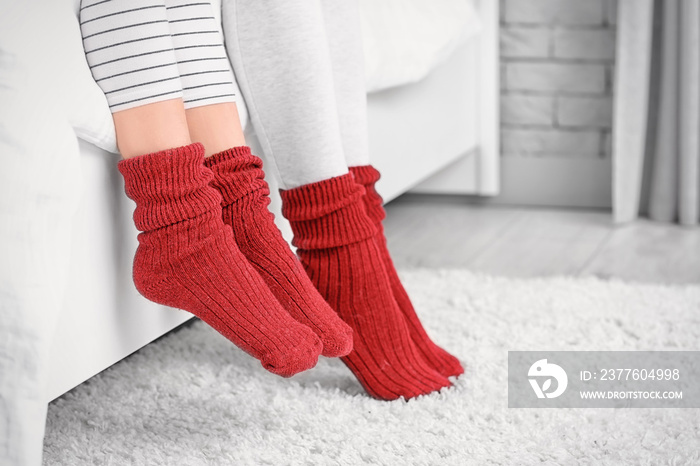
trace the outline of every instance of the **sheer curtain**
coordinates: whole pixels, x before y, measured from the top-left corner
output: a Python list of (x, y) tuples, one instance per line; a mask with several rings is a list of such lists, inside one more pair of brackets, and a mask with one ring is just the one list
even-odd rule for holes
[(613, 130), (614, 173), (613, 202), (615, 222), (627, 222), (644, 213), (654, 220), (679, 223), (685, 225), (698, 225), (700, 215), (700, 0), (620, 0), (618, 9), (617, 71), (615, 79), (615, 104)]

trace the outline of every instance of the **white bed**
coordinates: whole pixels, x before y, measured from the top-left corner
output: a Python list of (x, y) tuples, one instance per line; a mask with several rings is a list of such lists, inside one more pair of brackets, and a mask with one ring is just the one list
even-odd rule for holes
[[(418, 185), (424, 191), (451, 184), (463, 192), (486, 195), (498, 193), (498, 2), (490, 0), (473, 0), (475, 15), (462, 39), (440, 49), (433, 56), (435, 62), (409, 70), (411, 84), (380, 70), (385, 61), (368, 56), (368, 84), (374, 91), (369, 94), (370, 144), (374, 165), (384, 174), (378, 188), (387, 201)], [(145, 300), (135, 291), (131, 279), (131, 262), (136, 245), (136, 231), (131, 220), (133, 205), (123, 194), (122, 182), (115, 168), (118, 156), (107, 151), (114, 150), (114, 139), (106, 106), (100, 109), (91, 108), (88, 100), (101, 98), (97, 89), (86, 84), (82, 91), (88, 98), (71, 108), (70, 120), (79, 137), (79, 166), (75, 181), (81, 188), (76, 214), (72, 219), (68, 267), (54, 272), (65, 278), (64, 296), (50, 353), (47, 401), (55, 398), (190, 318), (188, 313), (159, 306)], [(385, 1), (383, 15), (395, 9), (406, 9), (410, 3), (435, 10), (436, 1), (414, 0), (410, 2)], [(367, 40), (383, 40), (370, 34), (377, 17), (368, 12), (364, 33)], [(89, 72), (76, 55), (71, 55), (83, 74)], [(289, 238), (289, 228), (278, 213), (281, 229)], [(256, 146), (253, 131), (248, 127), (247, 133), (251, 146)], [(414, 13), (414, 19), (427, 20), (425, 12)], [(274, 198), (272, 208), (279, 212), (279, 200)], [(370, 9), (373, 2), (366, 0), (362, 8)], [(274, 180), (270, 179), (272, 192), (276, 193)], [(410, 19), (396, 28), (410, 26)], [(454, 4), (456, 0), (445, 0), (445, 5)], [(248, 121), (244, 108), (241, 117)]]

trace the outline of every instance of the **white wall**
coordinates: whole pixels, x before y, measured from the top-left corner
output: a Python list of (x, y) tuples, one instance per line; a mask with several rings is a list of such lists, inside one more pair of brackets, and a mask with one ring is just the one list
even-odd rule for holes
[(617, 1), (613, 0), (501, 0), (501, 116), (502, 194), (489, 202), (589, 207), (611, 207), (611, 120), (613, 99), (612, 86), (614, 69), (615, 33)]

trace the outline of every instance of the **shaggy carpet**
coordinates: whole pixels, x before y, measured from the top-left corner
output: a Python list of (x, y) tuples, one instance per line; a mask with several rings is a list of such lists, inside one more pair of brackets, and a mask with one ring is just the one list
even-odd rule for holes
[(700, 409), (508, 409), (507, 404), (507, 350), (700, 350), (700, 287), (632, 284), (588, 278), (504, 279), (460, 271), (414, 270), (401, 274), (431, 336), (462, 359), (467, 371), (450, 389), (408, 401), (383, 402), (369, 398), (340, 360), (322, 359), (314, 369), (286, 380), (268, 373), (255, 361), (199, 322), (155, 342), (50, 404), (45, 446), (45, 465), (160, 465), (315, 464), (456, 465), (477, 464), (536, 465), (700, 464)]

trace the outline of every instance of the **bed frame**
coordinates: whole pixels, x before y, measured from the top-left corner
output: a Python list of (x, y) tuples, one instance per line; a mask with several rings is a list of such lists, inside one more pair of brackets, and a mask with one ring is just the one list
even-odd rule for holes
[[(421, 82), (371, 94), (369, 98), (370, 145), (373, 164), (384, 174), (377, 188), (387, 201), (413, 188), (422, 192), (440, 192), (445, 191), (490, 195), (498, 193), (498, 0), (476, 0), (482, 23), (481, 31)], [(150, 303), (135, 292), (131, 276), (131, 262), (136, 246), (136, 231), (131, 220), (134, 205), (123, 194), (122, 181), (114, 169), (117, 157), (81, 140), (80, 145), (84, 192), (79, 211), (74, 222), (70, 269), (63, 309), (52, 347), (47, 401), (52, 400), (191, 318), (191, 314)], [(291, 237), (289, 226), (279, 214), (279, 198), (274, 196), (272, 206), (286, 239)], [(270, 180), (272, 193), (277, 193), (274, 180)]]
[(499, 190), (499, 44), (498, 29), (499, 23), (498, 0), (476, 0), (475, 4), (481, 19), (481, 32), (457, 50), (450, 60), (431, 72), (429, 76), (418, 83), (369, 95), (370, 146), (372, 151), (372, 160), (382, 174), (378, 187), (386, 202), (409, 190), (431, 193), (452, 192), (477, 195), (496, 195)]

